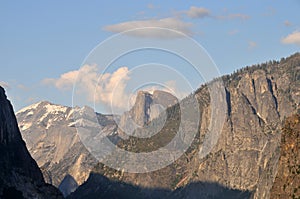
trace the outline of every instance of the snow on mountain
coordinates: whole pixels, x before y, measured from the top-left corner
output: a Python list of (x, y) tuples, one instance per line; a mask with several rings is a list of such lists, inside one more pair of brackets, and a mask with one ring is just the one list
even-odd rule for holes
[(100, 125), (104, 126), (109, 125), (104, 131), (98, 132), (108, 135), (114, 133), (115, 125), (113, 121), (113, 117), (95, 113), (93, 109), (87, 106), (74, 108), (58, 105), (46, 101), (42, 101), (24, 108), (17, 112), (16, 115), (23, 138), (32, 156), (36, 161), (43, 173), (46, 182), (50, 183), (58, 187), (65, 177), (66, 176), (72, 176), (78, 185), (82, 184), (88, 177), (90, 171), (97, 162), (95, 158), (86, 150), (84, 145), (81, 142), (75, 127), (90, 127), (94, 128)]
[[(86, 146), (80, 141), (85, 140), (96, 142), (107, 136), (115, 145), (121, 138), (128, 139), (128, 135), (121, 131), (114, 120), (116, 117), (112, 115), (105, 115), (97, 113), (90, 107), (86, 106), (73, 108), (54, 104), (46, 101), (42, 101), (22, 109), (16, 113), (17, 118), (22, 135), (31, 154), (41, 168), (46, 181), (58, 187), (66, 176), (71, 176), (79, 186), (87, 179), (90, 172), (98, 162), (89, 152), (86, 148), (91, 146)], [(151, 95), (151, 99), (142, 97), (148, 93), (142, 92), (135, 104), (134, 113), (138, 121), (147, 114), (150, 116), (150, 113), (142, 111), (143, 107), (148, 100), (155, 104), (159, 95)], [(159, 109), (157, 112), (152, 112), (159, 116)], [(77, 129), (84, 130), (78, 134)], [(59, 186), (62, 187), (69, 187), (67, 186)], [(62, 190), (63, 192), (68, 190)]]

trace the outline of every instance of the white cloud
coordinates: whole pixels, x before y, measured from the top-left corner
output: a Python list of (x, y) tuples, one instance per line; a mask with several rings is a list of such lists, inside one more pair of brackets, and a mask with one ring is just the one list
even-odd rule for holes
[(2, 81), (0, 81), (0, 86), (6, 89), (10, 89), (10, 85), (6, 82)]
[(111, 74), (109, 73), (105, 73), (100, 79), (96, 90), (97, 94), (94, 99), (98, 102), (100, 101), (112, 106), (114, 108), (118, 111), (123, 111), (127, 109), (129, 98), (129, 94), (125, 91), (128, 80), (130, 80), (129, 71), (127, 67), (122, 67), (117, 70)]
[[(191, 28), (192, 24), (181, 20), (178, 18), (173, 18), (169, 18), (155, 19), (130, 21), (112, 25), (104, 26), (104, 30), (117, 33), (133, 29), (141, 28), (140, 29), (132, 32), (127, 33), (136, 36), (142, 37), (161, 38), (173, 38), (182, 36), (184, 36), (176, 33), (172, 34), (172, 32), (168, 32), (157, 29), (152, 29), (148, 27), (154, 27), (170, 29), (178, 31), (187, 35), (193, 35), (193, 33), (190, 28)], [(146, 28), (147, 29), (142, 29), (142, 28)]]
[[(71, 71), (63, 74), (58, 79), (50, 78), (44, 79), (43, 82), (45, 84), (53, 85), (57, 88), (61, 90), (67, 90), (72, 89), (76, 80), (80, 73), (81, 74), (80, 76), (81, 78), (84, 74), (92, 80), (96, 80), (97, 78), (97, 67), (94, 65), (85, 65), (78, 70)], [(82, 80), (78, 80), (79, 82)]]
[(191, 18), (202, 18), (210, 16), (210, 11), (208, 9), (201, 7), (199, 7), (191, 6), (189, 10), (187, 12), (186, 10), (186, 15)]
[(292, 33), (283, 38), (281, 41), (283, 44), (295, 44), (300, 46), (300, 31), (296, 31)]
[[(135, 101), (136, 94), (129, 90), (128, 89), (127, 85), (131, 79), (130, 72), (128, 67), (120, 67), (115, 71), (111, 73), (105, 73), (101, 75), (96, 65), (84, 65), (78, 70), (67, 72), (63, 74), (57, 79), (53, 78), (48, 78), (43, 80), (43, 83), (47, 85), (53, 86), (60, 90), (72, 90), (75, 83), (76, 88), (75, 89), (76, 92), (75, 97), (84, 97), (79, 101), (88, 103), (92, 103), (94, 102), (98, 105), (105, 105), (102, 107), (107, 109), (107, 111), (119, 114), (130, 109)], [(183, 91), (178, 88), (175, 80), (172, 80), (164, 82), (163, 86), (157, 85), (150, 85), (146, 87), (141, 88), (142, 90), (152, 92), (155, 90), (160, 90), (172, 93), (174, 95), (179, 99), (181, 99), (189, 94), (189, 93)]]
[(257, 43), (253, 41), (249, 41), (248, 44), (249, 49), (253, 49), (253, 48), (257, 47)]
[(54, 86), (60, 90), (71, 90), (75, 84), (78, 97), (79, 96), (85, 96), (87, 101), (90, 102), (104, 103), (107, 106), (111, 105), (118, 109), (126, 108), (127, 103), (123, 103), (129, 98), (125, 91), (126, 86), (126, 82), (130, 79), (129, 72), (127, 67), (122, 67), (112, 73), (106, 73), (102, 75), (100, 74), (96, 65), (84, 65), (78, 70), (71, 71), (63, 74), (57, 79), (51, 78), (44, 79), (43, 82), (45, 84)]

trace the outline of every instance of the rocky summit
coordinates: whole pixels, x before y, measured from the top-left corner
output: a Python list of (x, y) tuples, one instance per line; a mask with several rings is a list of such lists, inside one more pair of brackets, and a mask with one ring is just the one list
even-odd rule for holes
[[(42, 101), (19, 110), (16, 114), (23, 137), (27, 145), (29, 151), (41, 169), (46, 182), (54, 185), (60, 189), (65, 196), (69, 195), (72, 192), (81, 184), (86, 181), (91, 171), (98, 162), (89, 152), (81, 141), (75, 127), (97, 126), (98, 125), (103, 128), (101, 132), (105, 134), (114, 142), (118, 142), (121, 138), (128, 137), (117, 125), (114, 120), (117, 116), (95, 113), (92, 108), (86, 106), (81, 108), (77, 107), (72, 108), (54, 104), (46, 101)], [(135, 103), (131, 110), (123, 114), (120, 118), (127, 118), (128, 114), (135, 115), (135, 121), (144, 121), (138, 125), (143, 125), (149, 122), (160, 114), (164, 109), (176, 103), (177, 99), (172, 95), (163, 91), (154, 91), (153, 94), (146, 92), (139, 92)], [(97, 124), (94, 124), (93, 117), (97, 117)], [(77, 114), (84, 115), (76, 120)], [(148, 119), (148, 112), (151, 115)]]
[[(19, 125), (30, 152), (40, 166), (47, 181), (64, 189), (63, 193), (70, 198), (125, 198), (129, 196), (133, 198), (250, 198), (258, 199), (269, 198), (273, 194), (271, 190), (279, 168), (284, 167), (282, 155), (282, 148), (283, 124), (285, 119), (300, 112), (300, 52), (287, 58), (283, 58), (279, 61), (270, 61), (256, 65), (244, 67), (230, 75), (220, 77), (224, 85), (225, 105), (218, 108), (219, 113), (226, 113), (226, 118), (216, 143), (208, 155), (201, 157), (198, 153), (203, 150), (203, 145), (210, 134), (210, 123), (215, 121), (211, 116), (212, 112), (211, 96), (208, 83), (202, 86), (196, 91), (179, 103), (171, 97), (163, 103), (161, 99), (166, 94), (159, 90), (155, 93), (142, 92), (138, 93), (135, 105), (122, 116), (102, 115), (87, 107), (77, 108), (86, 116), (83, 120), (71, 117), (73, 109), (52, 104), (48, 102), (39, 103), (21, 110), (17, 114)], [(176, 135), (181, 126), (190, 126), (186, 121), (181, 121), (181, 115), (180, 103), (188, 104), (190, 98), (196, 98), (199, 106), (200, 115), (189, 115), (193, 117), (199, 117), (199, 127), (195, 137), (187, 151), (170, 165), (155, 171), (144, 173), (130, 173), (110, 168), (102, 163), (98, 163), (79, 140), (75, 127), (94, 126), (95, 122), (90, 119), (92, 114), (97, 114), (97, 121), (103, 129), (102, 133), (111, 139), (118, 147), (135, 153), (155, 151), (170, 142)], [(164, 125), (160, 132), (150, 137), (138, 137), (134, 136), (141, 128), (158, 125), (161, 121), (165, 121)], [(122, 124), (127, 124), (128, 118), (132, 119), (137, 125), (132, 128), (129, 135), (124, 136)], [(292, 192), (294, 188), (287, 185), (285, 189)], [(276, 189), (280, 189), (285, 184), (279, 184)], [(166, 110), (164, 115), (161, 111), (162, 106)]]
[[(73, 191), (88, 178), (89, 174), (93, 167), (97, 162), (95, 158), (92, 156), (81, 142), (76, 130), (76, 126), (78, 127), (93, 123), (93, 121), (88, 118), (92, 118), (95, 114), (92, 108), (86, 106), (81, 108), (77, 107), (73, 108), (56, 105), (46, 101), (42, 101), (20, 110), (16, 114), (23, 137), (27, 145), (29, 151), (41, 169), (46, 182), (52, 184), (60, 189), (65, 196)], [(113, 134), (115, 125), (110, 115), (97, 114), (99, 124), (106, 127), (106, 133), (109, 135)], [(85, 119), (74, 119), (76, 113), (82, 113), (85, 115)]]
[(27, 198), (36, 198), (40, 199), (47, 198), (63, 198), (61, 193), (53, 186), (45, 183), (41, 172), (36, 163), (27, 150), (25, 143), (22, 139), (14, 112), (12, 106), (6, 97), (4, 89), (0, 86), (0, 158), (0, 198), (8, 199)]
[(120, 130), (125, 132), (130, 135), (138, 129), (150, 124), (154, 119), (158, 118), (164, 120), (164, 114), (166, 109), (174, 104), (178, 103), (177, 98), (171, 94), (165, 91), (155, 90), (152, 94), (146, 91), (138, 91), (135, 102), (133, 106), (130, 110), (125, 112), (120, 116), (116, 118), (118, 126)]

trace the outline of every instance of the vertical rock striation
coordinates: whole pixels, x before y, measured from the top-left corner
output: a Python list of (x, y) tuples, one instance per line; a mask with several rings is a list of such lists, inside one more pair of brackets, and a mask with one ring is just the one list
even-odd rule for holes
[[(271, 61), (250, 67), (246, 67), (231, 75), (222, 76), (225, 85), (227, 106), (222, 109), (228, 114), (217, 143), (212, 150), (206, 157), (199, 159), (199, 152), (204, 139), (207, 134), (211, 120), (211, 110), (210, 97), (207, 86), (204, 85), (194, 93), (199, 102), (200, 110), (200, 128), (194, 142), (186, 153), (172, 164), (159, 170), (142, 174), (133, 174), (120, 172), (101, 166), (97, 167), (94, 172), (112, 179), (136, 185), (140, 187), (147, 187), (151, 188), (158, 187), (170, 190), (187, 189), (183, 187), (189, 187), (188, 191), (179, 198), (189, 198), (189, 193), (196, 192), (199, 188), (198, 183), (216, 183), (229, 189), (238, 190), (242, 192), (241, 198), (251, 198), (257, 199), (270, 198), (270, 192), (277, 173), (281, 142), (282, 126), (284, 119), (300, 111), (300, 52), (280, 61)], [(148, 148), (152, 150), (155, 145), (176, 132), (176, 125), (181, 121), (171, 116), (168, 125), (160, 131), (161, 137), (157, 134), (150, 139), (146, 140), (129, 139), (128, 143), (133, 145), (134, 152), (143, 151)], [(73, 193), (70, 198), (76, 198), (76, 194), (97, 193), (89, 179), (86, 184)], [(167, 109), (170, 114), (176, 113), (176, 105)], [(246, 197), (242, 197), (243, 193), (250, 193)], [(209, 192), (219, 192), (213, 188)], [(292, 191), (298, 193), (298, 187)], [(205, 196), (205, 190), (201, 196)], [(295, 144), (293, 149), (297, 149)]]

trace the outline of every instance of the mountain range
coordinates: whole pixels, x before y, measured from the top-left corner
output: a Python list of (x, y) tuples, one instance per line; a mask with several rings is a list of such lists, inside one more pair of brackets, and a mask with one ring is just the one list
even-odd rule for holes
[[(226, 113), (226, 118), (216, 144), (208, 155), (204, 157), (198, 156), (209, 133), (209, 127), (211, 120), (211, 110), (212, 106), (209, 91), (209, 83), (203, 85), (188, 97), (179, 102), (175, 101), (171, 96), (165, 97), (154, 97), (166, 95), (160, 91), (152, 94), (145, 92), (139, 92), (134, 106), (122, 116), (106, 115), (95, 113), (93, 109), (88, 107), (67, 107), (44, 101), (35, 104), (18, 111), (16, 115), (22, 135), (30, 153), (41, 169), (42, 174), (28, 153), (18, 132), (11, 108), (5, 109), (10, 105), (1, 106), (4, 116), (1, 133), (1, 146), (5, 154), (11, 154), (15, 145), (23, 146), (22, 153), (17, 153), (26, 159), (25, 164), (33, 167), (21, 166), (21, 170), (27, 178), (32, 178), (34, 182), (40, 182), (44, 187), (45, 181), (59, 188), (65, 197), (72, 198), (251, 198), (299, 197), (299, 146), (298, 115), (300, 111), (300, 52), (287, 58), (283, 58), (279, 61), (272, 61), (240, 69), (232, 74), (220, 77), (224, 84), (226, 105), (222, 111)], [(96, 160), (83, 143), (75, 128), (96, 125), (101, 125), (101, 134), (107, 137), (120, 148), (135, 152), (154, 151), (172, 139), (180, 127), (180, 103), (189, 103), (190, 98), (196, 98), (200, 111), (199, 128), (191, 145), (186, 152), (171, 164), (158, 170), (145, 173), (132, 173), (113, 169)], [(161, 117), (165, 117), (166, 123), (160, 132), (151, 137), (141, 138), (124, 134), (121, 127), (131, 118), (141, 126), (158, 125)], [(3, 155), (2, 160), (7, 163), (6, 171), (10, 168), (17, 168), (9, 155)], [(9, 186), (0, 189), (3, 195), (5, 190), (10, 189), (9, 178), (3, 172), (0, 179)], [(22, 186), (25, 182), (21, 182), (12, 186), (28, 198), (26, 191)], [(60, 195), (54, 187), (50, 195)], [(84, 119), (76, 117), (77, 113), (85, 115)], [(136, 128), (131, 131), (138, 134), (140, 128)], [(15, 127), (11, 129), (4, 127), (8, 124)], [(96, 114), (97, 121), (91, 119)], [(163, 104), (162, 108), (154, 103)], [(10, 142), (15, 143), (5, 147)], [(28, 171), (31, 167), (34, 172)], [(288, 192), (288, 196), (282, 193)], [(164, 115), (162, 110), (166, 110)]]
[[(169, 166), (156, 171), (140, 174), (135, 174), (117, 171), (100, 164), (93, 169), (93, 173), (99, 174), (103, 181), (103, 176), (111, 180), (124, 183), (142, 188), (139, 198), (157, 198), (157, 193), (161, 198), (165, 197), (164, 193), (155, 191), (157, 188), (171, 191), (171, 198), (224, 198), (227, 189), (237, 191), (238, 195), (229, 195), (228, 198), (270, 198), (274, 180), (277, 174), (282, 144), (281, 138), (284, 121), (295, 114), (299, 113), (300, 91), (300, 54), (298, 53), (278, 61), (272, 61), (244, 68), (230, 75), (223, 76), (226, 98), (226, 119), (217, 142), (211, 152), (204, 159), (198, 156), (207, 135), (211, 118), (211, 103), (208, 84), (204, 85), (192, 94), (198, 99), (200, 110), (200, 126), (194, 141), (188, 150), (182, 156)], [(163, 139), (165, 144), (168, 137), (172, 137), (178, 128), (179, 115), (178, 106), (175, 105), (167, 109), (168, 120), (167, 127), (153, 137), (145, 139), (137, 139), (134, 136), (118, 145), (136, 152), (156, 150)], [(91, 175), (87, 181), (72, 194), (69, 198), (80, 198), (80, 196), (94, 196), (101, 193), (94, 185), (98, 175)], [(117, 198), (127, 198), (120, 192)], [(292, 187), (297, 191), (298, 185), (294, 183)], [(112, 186), (107, 182), (107, 189)], [(200, 182), (204, 185), (197, 186)], [(210, 186), (204, 183), (211, 183)], [(180, 103), (185, 103), (185, 99)], [(201, 189), (202, 186), (208, 188)]]

